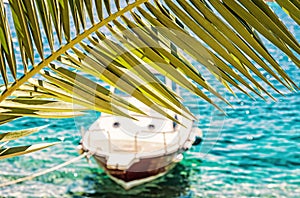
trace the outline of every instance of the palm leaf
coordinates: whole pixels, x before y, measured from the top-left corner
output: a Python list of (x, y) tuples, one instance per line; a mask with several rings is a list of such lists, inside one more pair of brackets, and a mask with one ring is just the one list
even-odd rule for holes
[(68, 118), (83, 115), (82, 112), (88, 109), (78, 105), (74, 105), (73, 101), (67, 102), (62, 101), (57, 95), (44, 91), (42, 91), (36, 87), (27, 84), (21, 86), (18, 90), (13, 93), (14, 98), (6, 99), (0, 103), (0, 110), (1, 114), (0, 119), (0, 125), (20, 117), (27, 116), (31, 117), (50, 118)]
[(48, 126), (41, 126), (43, 127), (38, 127), (27, 129), (21, 130), (10, 132), (0, 134), (0, 142), (2, 142), (14, 140), (24, 137), (39, 131), (43, 129)]
[(277, 0), (278, 4), (282, 7), (285, 12), (298, 23), (299, 26), (300, 24), (300, 15), (299, 17), (300, 11), (300, 4), (299, 2), (294, 0), (286, 2), (281, 0)]
[(6, 115), (0, 115), (0, 125), (7, 123), (16, 119), (22, 116), (18, 116)]
[[(264, 45), (257, 33), (265, 37), (293, 61), (296, 66), (300, 67), (299, 55), (300, 51), (299, 43), (265, 2), (261, 0), (245, 1), (214, 0), (192, 1), (135, 0), (131, 3), (122, 4), (118, 1), (80, 0), (10, 0), (8, 6), (0, 2), (0, 70), (4, 85), (0, 98), (2, 106), (3, 123), (24, 115), (51, 117), (51, 113), (61, 101), (68, 103), (75, 103), (85, 108), (127, 116), (119, 107), (142, 113), (133, 105), (112, 94), (91, 79), (99, 79), (128, 93), (171, 119), (164, 109), (169, 109), (187, 116), (191, 114), (183, 106), (174, 92), (159, 82), (152, 73), (154, 69), (221, 110), (207, 93), (209, 92), (225, 103), (229, 104), (227, 100), (211, 86), (191, 62), (190, 58), (204, 66), (231, 92), (236, 88), (251, 97), (253, 92), (263, 99), (267, 95), (274, 99), (266, 84), (281, 95), (281, 91), (262, 74), (267, 73), (291, 91), (298, 86), (282, 68)], [(299, 3), (295, 1), (286, 2), (278, 0), (279, 5), (299, 24)], [(55, 101), (52, 107), (38, 105), (20, 104), (20, 100), (14, 101), (11, 100), (19, 95), (37, 100)], [(16, 57), (13, 49), (17, 47), (21, 53), (23, 65), (16, 65)], [(12, 31), (17, 33), (17, 46), (12, 41)], [(6, 13), (11, 13), (14, 23), (9, 23)], [(17, 75), (18, 67), (22, 67), (23, 75)], [(118, 9), (113, 13), (112, 5)], [(47, 37), (42, 38), (42, 31)], [(266, 20), (256, 20), (262, 17)], [(45, 48), (50, 50), (45, 53)]]
[(9, 158), (17, 156), (26, 154), (40, 150), (48, 147), (56, 145), (58, 143), (42, 143), (38, 144), (25, 146), (22, 146), (6, 148), (1, 148), (0, 151), (0, 160), (7, 158)]

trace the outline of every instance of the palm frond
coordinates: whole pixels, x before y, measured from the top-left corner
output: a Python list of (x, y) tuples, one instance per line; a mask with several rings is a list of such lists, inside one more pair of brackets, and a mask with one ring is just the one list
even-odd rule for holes
[[(59, 96), (49, 92), (46, 90), (42, 90), (36, 86), (29, 84), (24, 84), (15, 91), (11, 96), (11, 97), (5, 100), (0, 103), (0, 113), (1, 111), (0, 120), (0, 125), (7, 123), (18, 118), (25, 117), (51, 118), (70, 118), (78, 116), (84, 115), (84, 111), (88, 110), (88, 108), (73, 103), (72, 100), (62, 100)], [(35, 81), (33, 78), (31, 81)], [(68, 97), (72, 98), (71, 96)]]
[(58, 143), (42, 143), (38, 144), (24, 146), (20, 146), (7, 148), (1, 148), (0, 151), (0, 160), (7, 158), (9, 158), (17, 156), (26, 154), (37, 151), (43, 149), (44, 149), (48, 147), (53, 146)]
[[(161, 83), (152, 73), (154, 69), (178, 84), (221, 110), (207, 93), (208, 91), (225, 103), (230, 104), (203, 76), (198, 70), (196, 64), (202, 65), (231, 92), (238, 90), (253, 98), (253, 93), (262, 98), (268, 96), (275, 99), (266, 85), (278, 93), (283, 94), (265, 75), (266, 72), (289, 90), (299, 89), (297, 85), (278, 63), (261, 40), (262, 35), (293, 61), (296, 66), (300, 67), (299, 55), (300, 51), (300, 43), (263, 0), (244, 1), (220, 0), (186, 1), (141, 0), (129, 1), (86, 0), (82, 1), (72, 0), (9, 0), (9, 6), (0, 1), (0, 69), (4, 86), (0, 99), (2, 107), (7, 109), (2, 111), (3, 122), (25, 115), (51, 117), (51, 111), (61, 105), (60, 101), (78, 104), (85, 108), (125, 116), (124, 107), (132, 111), (143, 113), (133, 105), (113, 94), (91, 79), (99, 79), (130, 94), (162, 114), (172, 119), (164, 110), (165, 107), (185, 116), (190, 116), (189, 112), (182, 104), (174, 92)], [(299, 24), (299, 2), (277, 0), (278, 4)], [(49, 105), (32, 104), (20, 104), (19, 100), (11, 102), (19, 94), (32, 95), (36, 100), (57, 101)], [(20, 50), (20, 57), (16, 57), (15, 48)], [(17, 34), (17, 43), (13, 38), (13, 33)], [(16, 63), (21, 56), (22, 65)], [(13, 107), (7, 104), (19, 104)], [(12, 15), (13, 24), (9, 22)]]
[(0, 142), (4, 142), (14, 140), (30, 135), (43, 129), (47, 127), (48, 126), (40, 126), (42, 127), (38, 127), (27, 129), (21, 130), (9, 132), (4, 133), (0, 134)]
[(0, 143), (2, 143), (0, 146), (0, 160), (17, 156), (22, 155), (33, 152), (52, 146), (56, 145), (58, 143), (44, 143), (32, 145), (23, 146), (9, 147), (4, 147), (8, 142), (28, 136), (39, 131), (43, 129), (48, 126), (42, 126), (40, 127), (30, 128), (21, 130), (8, 132), (0, 134)]

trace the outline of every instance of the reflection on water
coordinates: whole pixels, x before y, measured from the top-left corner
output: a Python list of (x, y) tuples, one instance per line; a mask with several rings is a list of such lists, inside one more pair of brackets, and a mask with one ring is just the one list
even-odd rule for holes
[(93, 169), (92, 172), (83, 179), (83, 186), (76, 188), (76, 185), (70, 186), (68, 190), (68, 195), (72, 197), (77, 197), (81, 196), (88, 197), (113, 197), (111, 198), (120, 197), (132, 197), (130, 196), (139, 197), (192, 197), (193, 193), (190, 189), (190, 185), (189, 178), (191, 170), (189, 166), (185, 166), (181, 163), (175, 166), (169, 173), (162, 177), (158, 179), (137, 187), (133, 188), (129, 190), (125, 190), (120, 186), (113, 181), (103, 172), (98, 169)]

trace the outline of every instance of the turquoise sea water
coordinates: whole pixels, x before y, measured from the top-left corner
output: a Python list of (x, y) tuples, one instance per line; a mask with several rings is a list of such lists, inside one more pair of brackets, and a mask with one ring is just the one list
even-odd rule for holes
[[(228, 117), (223, 116), (206, 103), (187, 94), (183, 95), (186, 103), (199, 119), (199, 124), (205, 135), (204, 143), (200, 146), (193, 148), (185, 154), (184, 160), (180, 163), (166, 176), (150, 183), (140, 186), (128, 191), (124, 190), (109, 179), (92, 159), (90, 164), (83, 160), (59, 170), (26, 182), (0, 189), (0, 196), (21, 197), (152, 197), (300, 197), (300, 93), (287, 93), (285, 97), (274, 94), (278, 100), (277, 104), (269, 100), (265, 102), (261, 100), (253, 101), (242, 94), (237, 94), (237, 98), (226, 94), (234, 108), (225, 107)], [(0, 183), (19, 178), (43, 169), (52, 167), (77, 156), (76, 147), (80, 139), (79, 126), (87, 127), (97, 118), (98, 114), (92, 113), (82, 118), (59, 120), (23, 118), (7, 124), (0, 127), (1, 130), (15, 130), (30, 127), (34, 127), (49, 124), (47, 128), (33, 135), (15, 142), (17, 144), (62, 141), (59, 145), (28, 155), (0, 161)], [(300, 72), (281, 52), (276, 50), (272, 45), (268, 45), (273, 55), (300, 87)], [(276, 4), (271, 4), (272, 8), (282, 16), (284, 22), (300, 42), (300, 28), (283, 13)]]

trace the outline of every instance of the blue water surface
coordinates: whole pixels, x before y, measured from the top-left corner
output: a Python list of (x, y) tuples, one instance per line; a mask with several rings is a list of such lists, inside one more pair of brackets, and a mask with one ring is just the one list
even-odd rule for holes
[[(92, 159), (90, 164), (84, 159), (51, 173), (38, 177), (33, 180), (0, 189), (0, 195), (4, 197), (8, 196), (13, 197), (300, 197), (300, 93), (289, 93), (283, 87), (282, 90), (286, 92), (285, 98), (273, 92), (279, 102), (269, 100), (265, 102), (260, 99), (253, 101), (243, 94), (239, 94), (235, 97), (229, 94), (225, 94), (227, 99), (232, 103), (233, 108), (224, 106), (227, 116), (223, 115), (205, 102), (184, 92), (185, 103), (196, 115), (199, 120), (199, 126), (203, 130), (205, 137), (202, 145), (193, 148), (185, 154), (185, 159), (166, 176), (128, 191), (124, 190), (109, 179)], [(47, 128), (31, 136), (21, 139), (10, 145), (61, 141), (59, 145), (34, 153), (0, 161), (0, 182), (5, 182), (25, 176), (34, 172), (55, 166), (77, 156), (76, 147), (80, 139), (80, 127), (86, 128), (98, 118), (99, 114), (92, 112), (85, 116), (74, 119), (45, 119), (23, 118), (2, 126), (0, 130), (13, 130), (49, 124)], [(300, 73), (289, 59), (273, 46), (266, 44), (275, 58), (295, 81), (299, 87)], [(270, 4), (273, 10), (281, 16), (284, 22), (300, 42), (300, 28), (275, 4)]]

